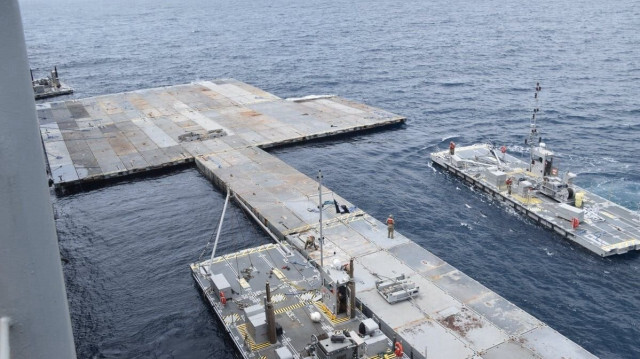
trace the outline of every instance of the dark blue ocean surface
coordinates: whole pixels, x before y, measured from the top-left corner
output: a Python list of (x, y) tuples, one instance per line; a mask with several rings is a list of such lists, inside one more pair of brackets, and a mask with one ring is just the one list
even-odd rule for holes
[[(409, 117), (405, 127), (276, 150), (271, 152), (310, 176), (322, 168), (327, 185), (382, 221), (393, 212), (399, 231), (597, 355), (606, 358), (640, 358), (640, 252), (602, 259), (492, 202), (429, 164), (428, 154), (453, 140), (460, 144), (491, 141), (520, 152), (533, 105), (533, 88), (537, 80), (542, 84), (540, 126), (545, 142), (559, 155), (562, 167), (579, 174), (577, 184), (637, 211), (640, 204), (640, 2), (628, 0), (598, 1), (382, 1), (273, 1), (23, 0), (21, 4), (31, 67), (43, 72), (56, 64), (63, 79), (75, 88), (77, 98), (225, 77), (239, 79), (283, 97), (334, 93)], [(193, 168), (162, 176), (127, 182), (54, 200), (78, 357), (164, 357), (187, 358), (226, 357), (235, 352), (196, 289), (187, 266), (197, 259), (216, 228), (224, 197)], [(239, 209), (232, 206), (219, 249), (221, 254), (269, 241)]]

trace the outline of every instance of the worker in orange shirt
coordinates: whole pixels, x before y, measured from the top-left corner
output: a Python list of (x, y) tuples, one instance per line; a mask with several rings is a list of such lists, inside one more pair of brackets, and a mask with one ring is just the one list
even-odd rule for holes
[(506, 182), (508, 193), (510, 196), (512, 193), (512, 187), (513, 181), (511, 177), (507, 178), (505, 182)]
[(395, 222), (393, 218), (393, 215), (390, 214), (386, 222), (388, 227), (388, 238), (394, 239), (394, 230)]

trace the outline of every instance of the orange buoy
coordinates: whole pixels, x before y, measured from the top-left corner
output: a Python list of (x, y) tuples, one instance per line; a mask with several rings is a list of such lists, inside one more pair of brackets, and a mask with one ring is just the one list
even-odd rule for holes
[(572, 228), (574, 229), (578, 228), (580, 222), (578, 218), (572, 218), (571, 224), (572, 222)]
[(395, 345), (395, 354), (398, 358), (402, 357), (404, 353), (403, 352), (403, 348), (401, 343), (400, 342), (396, 342)]
[(226, 305), (226, 302), (227, 300), (223, 292), (221, 291), (220, 290), (219, 295), (221, 304)]
[(506, 146), (503, 145), (500, 149), (503, 154), (506, 153), (507, 149)]

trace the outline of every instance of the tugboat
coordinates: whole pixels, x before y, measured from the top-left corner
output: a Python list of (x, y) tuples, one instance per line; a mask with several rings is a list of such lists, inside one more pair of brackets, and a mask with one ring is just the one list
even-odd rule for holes
[(34, 79), (33, 74), (33, 70), (31, 70), (31, 76), (34, 93), (36, 100), (57, 96), (67, 95), (73, 93), (74, 90), (70, 87), (66, 85), (59, 80), (57, 65), (50, 73), (46, 78)]
[(538, 82), (535, 89), (535, 106), (530, 123), (530, 131), (525, 143), (529, 148), (529, 160), (526, 162), (508, 153), (506, 146), (497, 147), (492, 144), (477, 144), (457, 149), (455, 142), (450, 142), (448, 151), (431, 153), (432, 162), (460, 177), (466, 182), (485, 192), (493, 198), (499, 200), (542, 225), (602, 256), (607, 256), (640, 249), (640, 218), (632, 211), (579, 187), (574, 184), (575, 174), (568, 171), (561, 175), (554, 161), (554, 153), (546, 146), (538, 132), (536, 121), (539, 113), (538, 100), (541, 88)]

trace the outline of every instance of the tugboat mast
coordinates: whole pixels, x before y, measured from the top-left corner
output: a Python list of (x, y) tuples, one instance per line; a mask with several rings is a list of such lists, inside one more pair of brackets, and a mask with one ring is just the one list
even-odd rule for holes
[(322, 191), (322, 183), (323, 175), (320, 169), (317, 176), (318, 182), (319, 204), (318, 208), (319, 210), (319, 233), (320, 239), (319, 237), (320, 247), (320, 266), (321, 286), (324, 286), (324, 275), (323, 246), (324, 242), (323, 231), (323, 218), (322, 214), (323, 210)]
[(532, 116), (530, 123), (530, 133), (528, 139), (525, 139), (525, 144), (528, 144), (530, 147), (530, 152), (529, 171), (533, 170), (532, 169), (533, 159), (533, 148), (541, 142), (541, 137), (538, 135), (536, 125), (536, 116), (539, 111), (538, 102), (538, 95), (541, 90), (541, 87), (538, 81), (536, 84), (534, 97), (535, 103)]

